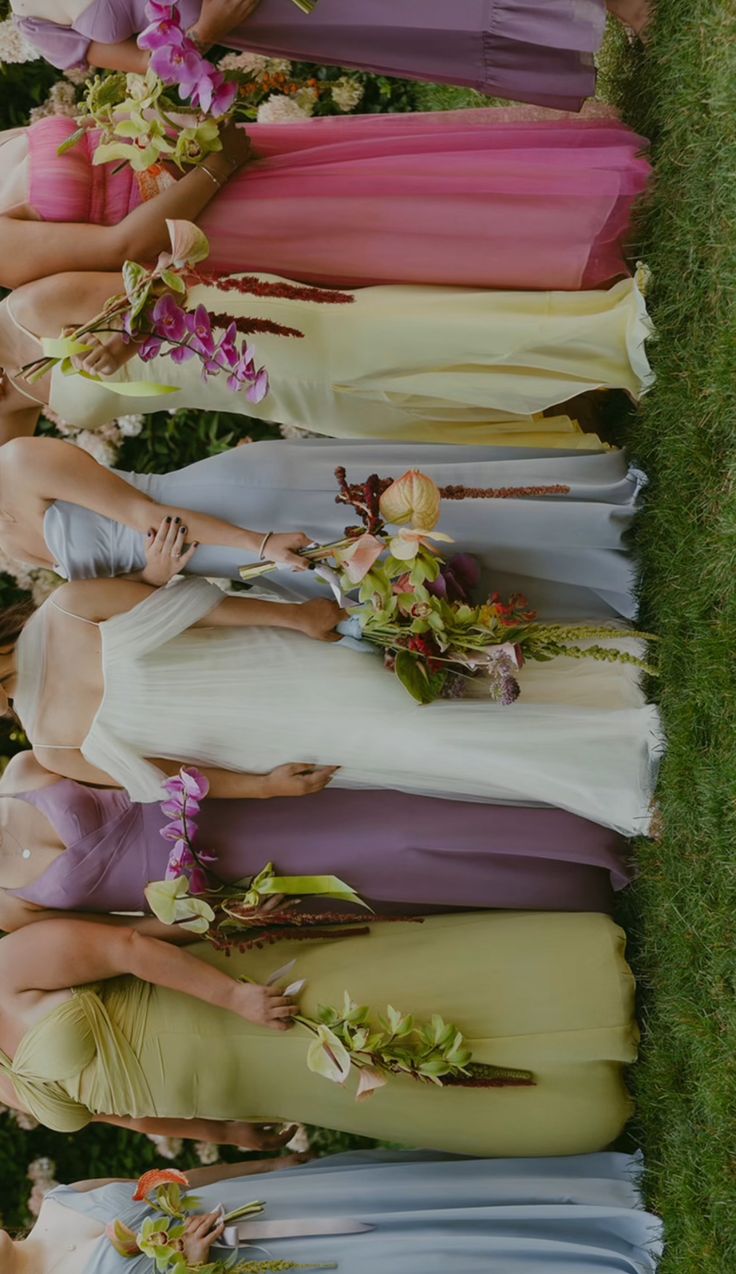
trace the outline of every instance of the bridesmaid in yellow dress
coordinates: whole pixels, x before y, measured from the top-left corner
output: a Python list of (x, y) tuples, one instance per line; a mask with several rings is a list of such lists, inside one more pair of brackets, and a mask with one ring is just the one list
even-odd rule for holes
[[(377, 286), (344, 293), (305, 287), (271, 276), (230, 275), (190, 288), (187, 308), (205, 305), (222, 329), (233, 319), (252, 332), (258, 362), (267, 365), (272, 389), (259, 405), (228, 389), (225, 375), (203, 382), (198, 359), (177, 365), (163, 355), (143, 363), (120, 335), (105, 336), (79, 366), (107, 379), (107, 385), (54, 371), (49, 379), (29, 385), (14, 370), (11, 374), (21, 432), (33, 432), (27, 413), (35, 396), (68, 422), (94, 430), (132, 406), (142, 413), (181, 408), (239, 412), (264, 420), (301, 426), (329, 436), (431, 442), (600, 448), (597, 437), (582, 437), (570, 418), (540, 419), (539, 414), (587, 390), (619, 387), (638, 399), (652, 380), (644, 349), (649, 323), (638, 279), (625, 279), (608, 291), (510, 292), (414, 286)], [(83, 322), (100, 311), (108, 297), (123, 291), (120, 275), (95, 273), (52, 277), (17, 289), (0, 307), (0, 361), (8, 370), (39, 357), (38, 337), (57, 335), (63, 324)], [(177, 386), (174, 395), (129, 398), (113, 392), (114, 384), (132, 380)], [(261, 283), (277, 284), (278, 295), (259, 295)], [(289, 335), (274, 335), (274, 325), (288, 329)]]
[[(256, 1145), (258, 1134), (241, 1121), (303, 1121), (416, 1146), (474, 1155), (566, 1155), (603, 1149), (617, 1137), (631, 1112), (622, 1069), (635, 1058), (637, 1034), (633, 1018), (633, 980), (624, 960), (624, 933), (603, 915), (499, 912), (434, 917), (421, 923), (399, 922), (371, 925), (367, 934), (332, 940), (286, 941), (229, 958), (202, 944), (191, 953), (125, 929), (76, 920), (49, 920), (14, 933), (0, 943), (0, 1100), (26, 1110), (52, 1129), (71, 1133), (95, 1119), (147, 1132)], [(437, 1012), (463, 1032), (475, 1062), (532, 1071), (534, 1086), (441, 1088), (396, 1074), (367, 1102), (356, 1103), (354, 1071), (343, 1087), (307, 1070), (306, 1053), (313, 1035), (299, 1023), (287, 1031), (294, 1001), (271, 988), (234, 981), (243, 974), (263, 984), (276, 969), (293, 959), (295, 968), (282, 981), (305, 979), (298, 1011), (313, 1018), (320, 1006), (342, 1007), (344, 993), (381, 1014), (389, 1004), (425, 1023)]]

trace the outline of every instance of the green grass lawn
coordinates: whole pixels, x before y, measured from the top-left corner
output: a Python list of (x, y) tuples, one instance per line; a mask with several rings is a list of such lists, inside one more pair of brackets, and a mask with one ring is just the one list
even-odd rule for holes
[[(643, 1036), (641, 1060), (630, 1076), (639, 1105), (631, 1136), (646, 1151), (646, 1202), (666, 1219), (667, 1251), (660, 1274), (733, 1274), (736, 1269), (736, 561), (736, 6), (732, 0), (661, 0), (648, 48), (630, 45), (618, 28), (610, 32), (600, 62), (599, 94), (619, 106), (626, 121), (652, 140), (656, 180), (638, 229), (638, 251), (654, 272), (649, 301), (659, 337), (649, 351), (659, 379), (640, 411), (620, 425), (620, 436), (652, 480), (637, 535), (644, 625), (661, 634), (659, 697), (669, 741), (661, 776), (662, 840), (637, 845), (640, 878), (625, 900), (620, 917), (630, 935), (630, 956), (639, 981)], [(480, 104), (477, 95), (430, 87), (423, 92), (424, 109)]]
[(733, 1274), (736, 1265), (736, 675), (736, 8), (727, 0), (661, 0), (649, 49), (631, 49), (623, 38), (608, 42), (601, 85), (631, 125), (652, 138), (656, 176), (653, 194), (640, 224), (641, 253), (654, 272), (650, 303), (659, 338), (650, 351), (659, 380), (642, 409), (629, 423), (627, 444), (649, 474), (652, 485), (638, 531), (644, 622), (661, 634), (661, 702), (669, 743), (661, 778), (662, 840), (638, 845), (641, 875), (626, 905), (632, 959), (640, 984), (644, 1034), (641, 1060), (632, 1077), (639, 1105), (635, 1133), (647, 1152), (647, 1201), (665, 1217), (669, 1245), (661, 1274)]

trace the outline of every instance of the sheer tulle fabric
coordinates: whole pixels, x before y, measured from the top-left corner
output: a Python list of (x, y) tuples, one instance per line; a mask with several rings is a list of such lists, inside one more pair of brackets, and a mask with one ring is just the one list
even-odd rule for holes
[[(572, 289), (601, 287), (628, 273), (623, 251), (633, 202), (646, 187), (651, 168), (642, 154), (647, 142), (615, 119), (531, 121), (510, 111), (486, 110), (310, 119), (304, 123), (248, 126), (257, 158), (232, 179), (198, 219), (211, 240), (210, 267), (221, 271), (266, 271), (313, 282), (343, 286), (399, 282), (518, 289)], [(70, 119), (41, 120), (29, 130), (32, 160), (31, 203), (42, 220), (114, 224), (141, 200), (136, 180), (127, 166), (116, 173), (114, 164), (92, 167), (93, 133), (66, 155), (58, 156), (55, 148), (74, 129)]]
[(628, 834), (646, 831), (655, 774), (658, 731), (657, 709), (645, 704), (634, 670), (626, 666), (560, 660), (522, 670), (523, 698), (509, 709), (483, 700), (442, 701), (420, 710), (375, 656), (312, 641), (297, 633), (272, 629), (190, 628), (219, 604), (221, 591), (203, 580), (189, 579), (160, 590), (130, 611), (100, 625), (105, 694), (82, 749), (86, 758), (125, 787), (134, 800), (160, 800), (162, 773), (144, 758), (159, 756), (258, 773), (295, 760), (338, 765), (337, 786), (395, 789), (429, 795), (507, 803), (550, 803)]

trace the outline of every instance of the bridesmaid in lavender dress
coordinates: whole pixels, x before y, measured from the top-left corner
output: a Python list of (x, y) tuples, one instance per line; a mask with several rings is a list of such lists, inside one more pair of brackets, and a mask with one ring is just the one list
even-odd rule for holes
[[(312, 14), (304, 15), (291, 0), (245, 0), (223, 4), (220, 0), (178, 0), (183, 24), (194, 31), (202, 45), (219, 44), (275, 56), (347, 66), (387, 75), (470, 86), (486, 94), (561, 109), (578, 110), (595, 89), (594, 54), (600, 46), (606, 21), (606, 0), (320, 0)], [(143, 0), (10, 0), (23, 34), (56, 67), (67, 68), (85, 64), (124, 70), (144, 71), (147, 59), (135, 45), (135, 37), (148, 24)], [(637, 26), (647, 13), (644, 0), (610, 0), (608, 7), (630, 25)]]
[[(283, 874), (334, 873), (347, 881), (382, 914), (479, 908), (611, 911), (613, 891), (623, 888), (630, 878), (622, 839), (610, 830), (560, 810), (442, 800), (387, 791), (380, 793), (328, 788), (306, 799), (205, 800), (199, 818), (199, 843), (218, 854), (218, 872), (230, 882), (256, 872), (271, 860)], [(159, 834), (167, 820), (157, 804), (134, 804), (123, 791), (93, 788), (49, 774), (26, 752), (11, 760), (0, 785), (0, 927), (10, 930), (35, 919), (34, 909), (93, 912), (146, 911), (144, 888), (149, 881), (162, 878), (170, 845)]]

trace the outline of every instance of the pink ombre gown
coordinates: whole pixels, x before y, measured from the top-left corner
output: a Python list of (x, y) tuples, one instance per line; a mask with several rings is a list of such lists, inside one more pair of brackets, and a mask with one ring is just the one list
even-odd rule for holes
[[(262, 0), (255, 12), (222, 42), (230, 47), (293, 59), (335, 64), (389, 75), (468, 86), (494, 96), (576, 111), (595, 90), (594, 54), (602, 40), (606, 17), (605, 0), (320, 0), (312, 14), (302, 14), (290, 0)], [(24, 35), (54, 65), (62, 69), (85, 64), (90, 42), (120, 43), (139, 33), (148, 24), (144, 0), (82, 0), (69, 4), (36, 0), (11, 0)], [(186, 29), (198, 18), (202, 0), (178, 0), (182, 21)]]
[[(516, 290), (572, 290), (600, 288), (629, 273), (623, 254), (633, 202), (645, 188), (651, 168), (641, 153), (647, 143), (615, 119), (520, 119), (515, 111), (486, 109), (476, 111), (315, 119), (296, 124), (255, 126), (250, 130), (258, 157), (220, 192), (199, 219), (212, 244), (208, 267), (221, 272), (265, 272), (313, 283), (342, 286), (400, 283)], [(56, 148), (74, 129), (71, 121), (59, 117), (41, 120), (28, 130), (30, 157), (29, 202), (41, 220), (116, 224), (141, 198), (132, 172), (92, 164), (92, 138), (60, 157)]]

